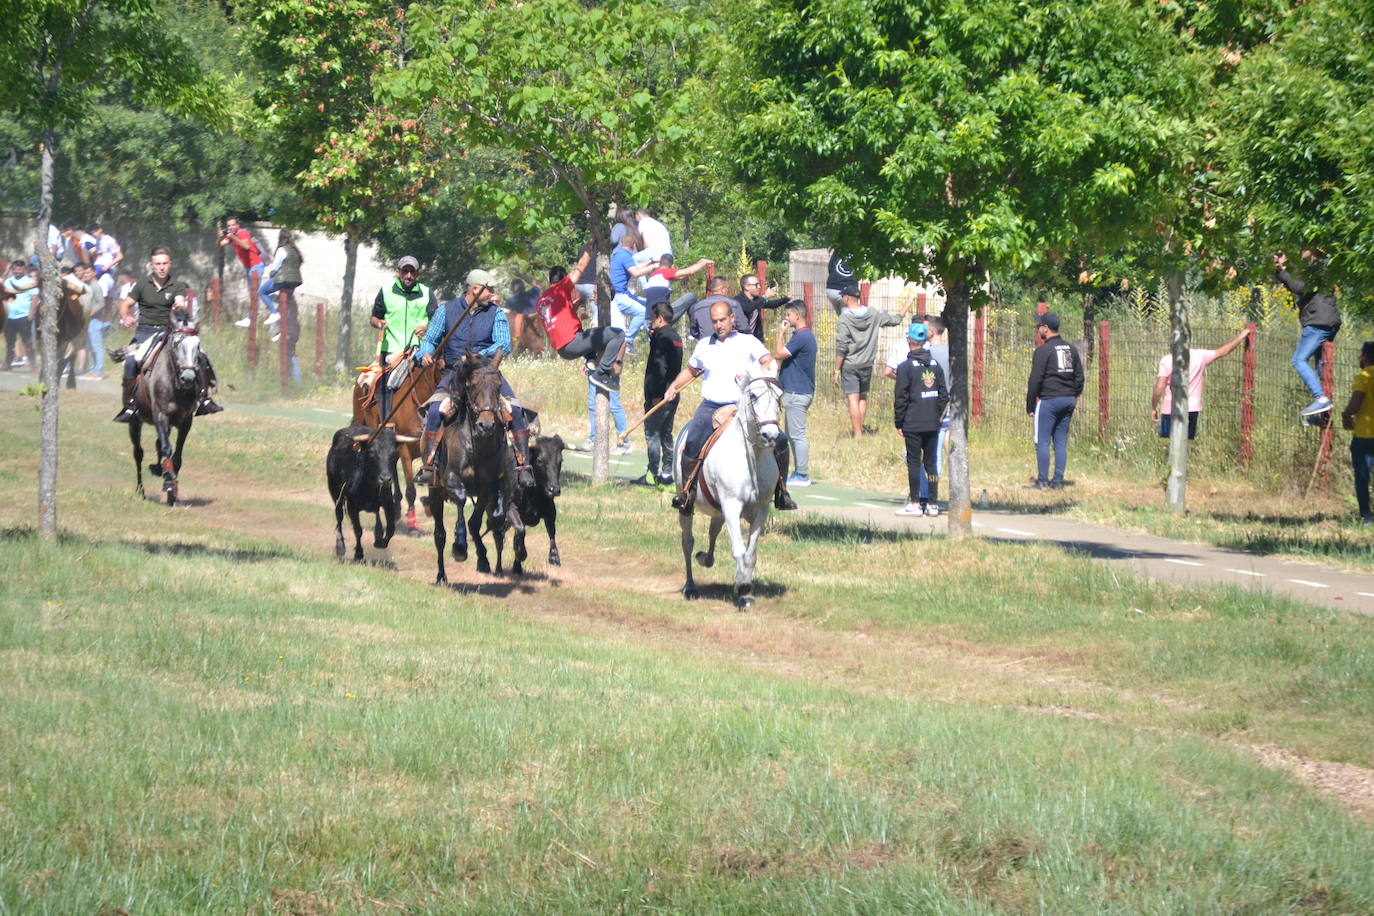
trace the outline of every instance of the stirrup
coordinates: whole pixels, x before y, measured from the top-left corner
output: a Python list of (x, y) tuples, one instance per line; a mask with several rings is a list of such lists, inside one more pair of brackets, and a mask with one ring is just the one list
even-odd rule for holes
[(225, 409), (216, 403), (213, 399), (207, 396), (199, 404), (193, 416), (203, 416), (221, 412)]
[(122, 423), (130, 423), (138, 414), (137, 407), (131, 404), (126, 404), (117, 415), (113, 418), (113, 422)]
[(414, 483), (418, 486), (427, 486), (431, 485), (436, 472), (435, 464), (425, 464), (414, 479)]

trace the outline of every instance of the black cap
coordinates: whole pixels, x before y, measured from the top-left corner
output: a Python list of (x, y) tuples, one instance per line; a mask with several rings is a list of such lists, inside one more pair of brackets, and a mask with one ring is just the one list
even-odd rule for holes
[(851, 296), (855, 298), (861, 298), (860, 288), (858, 284), (854, 282), (850, 282), (841, 287), (840, 291), (841, 295), (847, 297)]
[(1042, 325), (1057, 333), (1060, 327), (1060, 317), (1055, 313), (1048, 311), (1037, 317), (1037, 326)]

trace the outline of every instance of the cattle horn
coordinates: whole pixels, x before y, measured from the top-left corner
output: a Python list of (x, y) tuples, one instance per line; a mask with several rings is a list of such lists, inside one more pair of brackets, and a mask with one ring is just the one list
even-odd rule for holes
[(397, 443), (402, 444), (414, 443), (420, 441), (418, 437), (398, 434), (395, 439)]
[(351, 437), (354, 442), (358, 443), (362, 443), (366, 442), (369, 438), (371, 434), (364, 433), (366, 434), (358, 434)]

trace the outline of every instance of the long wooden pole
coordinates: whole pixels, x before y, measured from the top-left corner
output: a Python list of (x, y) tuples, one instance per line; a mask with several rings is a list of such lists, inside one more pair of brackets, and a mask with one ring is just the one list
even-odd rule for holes
[(618, 444), (623, 445), (627, 440), (630, 434), (645, 423), (650, 416), (669, 403), (675, 402), (678, 398), (675, 398), (671, 401), (667, 399), (662, 399), (645, 413), (640, 419), (631, 425), (621, 434), (617, 436)]
[[(407, 385), (403, 392), (393, 398), (391, 410), (386, 417), (382, 418), (377, 426), (367, 440), (365, 446), (369, 446), (386, 426), (395, 414), (400, 405), (413, 389), (419, 378), (419, 373), (412, 373)], [(479, 300), (475, 300), (445, 334), (436, 347), (436, 352), (442, 353), (449, 338), (457, 329), (473, 312), (479, 304)]]

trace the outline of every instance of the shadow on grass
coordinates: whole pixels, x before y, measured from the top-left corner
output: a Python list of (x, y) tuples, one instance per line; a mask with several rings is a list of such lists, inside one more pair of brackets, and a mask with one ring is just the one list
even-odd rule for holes
[[(916, 540), (933, 536), (914, 532), (906, 532), (883, 528), (870, 527), (862, 523), (839, 520), (821, 520), (813, 516), (794, 520), (779, 521), (778, 531), (796, 540), (818, 541), (849, 544), (896, 543)], [(777, 516), (770, 516), (771, 523)]]
[(1367, 557), (1371, 549), (1371, 544), (1339, 535), (1320, 537), (1303, 537), (1295, 534), (1290, 536), (1260, 533), (1218, 540), (1218, 547), (1251, 554), (1269, 555), (1296, 550), (1307, 554), (1337, 558), (1353, 556)]
[[(695, 581), (701, 600), (719, 601), (733, 605), (735, 600), (734, 583), (704, 583), (700, 581)], [(753, 584), (752, 595), (760, 599), (771, 599), (780, 598), (786, 595), (788, 590), (786, 586), (780, 583), (762, 582), (756, 580)]]
[(438, 587), (454, 593), (469, 596), (473, 595), (494, 598), (506, 598), (515, 593), (523, 595), (534, 595), (538, 590), (534, 584), (526, 580), (534, 578), (533, 574), (528, 574), (517, 580), (483, 582), (479, 583), (465, 582), (451, 582), (444, 584), (437, 584)]
[(289, 560), (297, 562), (314, 562), (314, 560), (286, 550), (276, 548), (248, 549), (223, 548), (191, 543), (157, 543), (125, 539), (107, 542), (110, 546), (123, 547), (142, 551), (153, 556), (163, 555), (225, 559), (240, 563), (258, 563), (273, 560)]

